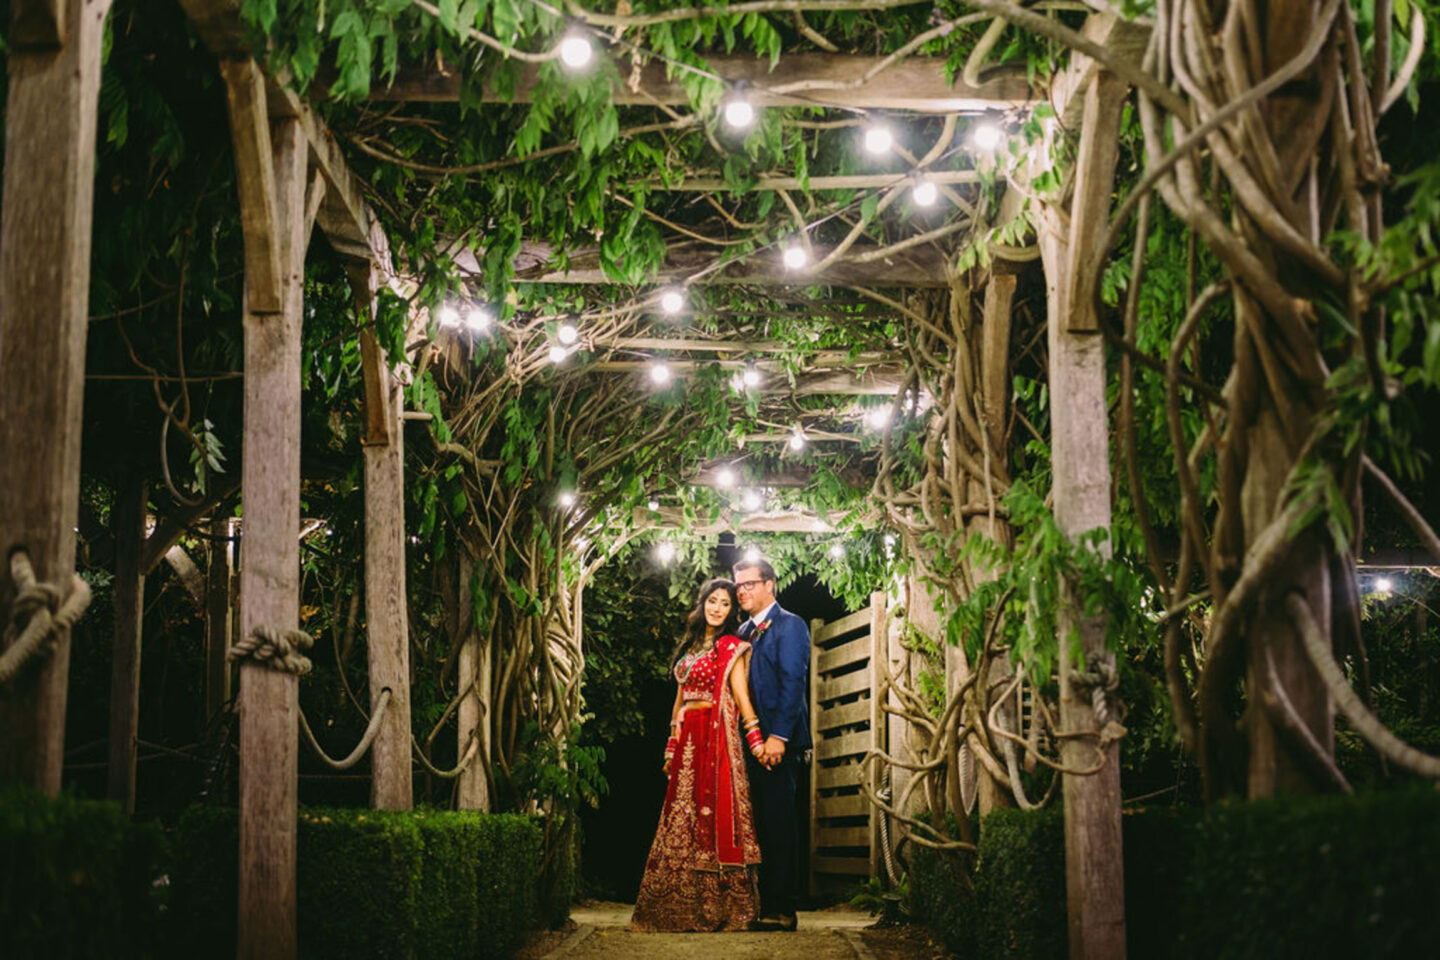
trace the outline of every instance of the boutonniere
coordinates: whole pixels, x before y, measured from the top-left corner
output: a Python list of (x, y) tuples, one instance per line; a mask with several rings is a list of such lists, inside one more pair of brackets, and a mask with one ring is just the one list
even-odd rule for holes
[(752, 643), (758, 640), (769, 627), (772, 622), (768, 619), (757, 625), (752, 633), (750, 638)]

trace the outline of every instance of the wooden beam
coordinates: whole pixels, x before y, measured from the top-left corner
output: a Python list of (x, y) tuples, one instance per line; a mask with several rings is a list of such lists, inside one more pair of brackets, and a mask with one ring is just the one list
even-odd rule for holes
[[(240, 596), (241, 636), (249, 637), (257, 628), (292, 629), (299, 624), (299, 559), (301, 392), (300, 375), (304, 250), (302, 240), (306, 178), (306, 147), (298, 120), (277, 122), (273, 134), (278, 246), (281, 254), (283, 312), (267, 315), (248, 308), (244, 312), (243, 502), (245, 519)], [(238, 952), (239, 960), (293, 960), (296, 953), (296, 817), (298, 786), (298, 677), (248, 659), (240, 665), (240, 846)]]
[[(807, 269), (792, 270), (783, 265), (778, 248), (768, 248), (704, 276), (704, 283), (788, 286), (834, 285), (888, 288), (905, 287), (939, 288), (947, 286), (947, 267), (942, 253), (926, 244), (881, 257), (878, 248), (865, 244), (855, 244), (849, 254), (822, 271)], [(572, 251), (567, 268), (554, 270), (549, 261), (533, 266), (517, 264), (516, 282), (563, 284), (602, 285), (618, 283), (602, 270), (597, 249)], [(662, 283), (685, 280), (712, 266), (717, 258), (712, 249), (690, 246), (673, 246), (653, 282)], [(814, 245), (813, 260), (817, 262), (828, 254), (831, 247)]]
[(782, 511), (746, 514), (736, 511), (724, 510), (714, 519), (687, 523), (683, 511), (676, 507), (662, 506), (656, 511), (640, 508), (635, 509), (634, 517), (636, 525), (646, 525), (663, 529), (684, 530), (688, 533), (705, 536), (728, 532), (753, 533), (829, 533), (836, 529), (835, 525), (813, 513), (802, 511)]
[[(1051, 87), (1050, 100), (1062, 125), (1070, 129), (1081, 128), (1083, 121), (1084, 95), (1102, 68), (1097, 62), (1084, 54), (1074, 53), (1068, 68), (1057, 77)], [(1149, 25), (1126, 20), (1111, 14), (1094, 13), (1088, 16), (1081, 30), (1082, 36), (1105, 47), (1113, 54), (1139, 62), (1143, 57), (1152, 31)]]
[(107, 777), (107, 796), (129, 814), (135, 810), (136, 754), (140, 700), (141, 663), (145, 576), (140, 566), (141, 547), (144, 539), (149, 486), (139, 476), (129, 476), (120, 482), (113, 514), (115, 538), (114, 621)]
[[(978, 86), (967, 85), (961, 77), (950, 84), (943, 59), (912, 56), (883, 69), (867, 82), (856, 82), (885, 59), (877, 56), (819, 53), (786, 54), (772, 70), (768, 59), (744, 55), (709, 55), (704, 68), (730, 84), (745, 83), (748, 98), (755, 106), (813, 106), (942, 113), (1009, 109), (1029, 104), (1036, 99), (1021, 68), (996, 70)], [(462, 79), (461, 70), (444, 71), (428, 67), (402, 67), (392, 84), (372, 87), (372, 101), (458, 102)], [(666, 76), (667, 66), (654, 60), (641, 68), (638, 83), (630, 82), (629, 63), (621, 64), (621, 79), (613, 89), (614, 104), (625, 106), (688, 105), (690, 101), (678, 69), (674, 80)], [(529, 103), (539, 82), (538, 64), (520, 64), (512, 95), (503, 95), (488, 84), (481, 91), (482, 103)]]
[(67, 0), (12, 0), (8, 42), (11, 50), (52, 51), (61, 48), (66, 38)]
[[(800, 373), (793, 387), (787, 382), (776, 382), (780, 377), (772, 377), (769, 383), (762, 381), (758, 392), (768, 395), (840, 395), (863, 396), (875, 395), (894, 396), (903, 385), (903, 371), (897, 364), (879, 364), (863, 370), (839, 370), (817, 374)], [(607, 361), (595, 361), (584, 368), (584, 372), (626, 374), (642, 378), (651, 366), (651, 361)], [(736, 361), (710, 360), (704, 361), (666, 361), (673, 377), (683, 378), (692, 375), (697, 369), (716, 364), (728, 368), (742, 368), (744, 363)], [(778, 373), (784, 368), (774, 361), (755, 364), (763, 372)]]
[[(17, 548), (27, 551), (37, 579), (68, 590), (73, 578), (80, 475), (80, 444), (88, 307), (101, 38), (109, 3), (104, 0), (67, 0), (65, 17), (67, 36), (59, 50), (9, 49), (0, 237), (0, 458), (5, 478), (0, 495), (0, 623), (9, 624), (14, 593), (7, 560)], [(68, 631), (62, 631), (49, 654), (0, 692), (0, 781), (22, 781), (53, 796), (61, 787), (70, 642)]]
[(245, 249), (245, 278), (249, 309), (256, 314), (276, 314), (281, 310), (280, 243), (265, 79), (258, 65), (248, 58), (219, 61), (228, 101)]
[[(903, 173), (815, 176), (803, 180), (794, 177), (762, 176), (753, 184), (738, 192), (757, 192), (783, 190), (805, 190), (812, 191), (869, 189), (884, 188), (902, 184), (911, 177), (908, 171)], [(646, 186), (652, 192), (701, 192), (718, 193), (735, 191), (729, 183), (719, 177), (696, 177), (670, 182), (659, 180), (646, 181)], [(925, 172), (926, 179), (938, 185), (948, 185), (980, 182), (980, 173), (973, 170), (938, 170)]]
[[(728, 354), (733, 353), (773, 354), (790, 350), (789, 345), (779, 341), (758, 341), (646, 337), (617, 337), (589, 342), (597, 347), (621, 350)], [(825, 366), (849, 366), (893, 363), (901, 357), (899, 352), (880, 352), (872, 351), (853, 353), (843, 350), (821, 350), (809, 355), (807, 359), (807, 368)], [(761, 360), (756, 367), (782, 369), (780, 364)], [(715, 362), (727, 365), (743, 366), (745, 362), (720, 360)]]

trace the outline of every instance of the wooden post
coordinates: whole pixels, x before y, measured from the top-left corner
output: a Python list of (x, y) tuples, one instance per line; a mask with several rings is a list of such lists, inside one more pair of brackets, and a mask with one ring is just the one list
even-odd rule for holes
[[(0, 458), (6, 472), (0, 498), (0, 625), (8, 623), (14, 588), (8, 573), (8, 558), (15, 549), (26, 549), (38, 580), (68, 587), (73, 572), (78, 504), (81, 418), (88, 308), (97, 102), (100, 74), (100, 40), (109, 0), (66, 0), (62, 17), (57, 3), (16, 0), (10, 5), (13, 20), (54, 24), (27, 30), (28, 36), (12, 36), (9, 51), (0, 261)], [(70, 638), (66, 633), (43, 662), (31, 666), (0, 694), (0, 781), (22, 781), (55, 795), (61, 786)]]
[[(885, 715), (882, 699), (877, 695), (887, 670), (887, 594), (881, 590), (871, 594), (869, 635), (870, 643), (870, 660), (868, 668), (871, 677), (870, 696), (870, 728), (873, 748), (886, 749), (885, 730)], [(887, 815), (876, 809), (870, 808), (870, 877), (883, 877), (883, 841), (880, 829), (881, 818)]]
[(819, 663), (820, 648), (814, 640), (825, 623), (822, 619), (817, 618), (810, 621), (810, 634), (812, 641), (810, 649), (811, 659), (809, 674), (809, 686), (810, 726), (813, 743), (812, 762), (810, 762), (808, 856), (808, 889), (811, 899), (819, 896), (820, 890), (817, 869), (819, 844), (818, 823), (819, 774), (820, 770), (819, 691), (820, 680)]
[(410, 810), (413, 805), (406, 594), (403, 470), (403, 437), (400, 420), (402, 397), (399, 381), (391, 374), (385, 354), (368, 330), (361, 335), (367, 429), (363, 442), (366, 532), (365, 565), (365, 595), (370, 687), (372, 710), (383, 689), (391, 689), (392, 699), (372, 746), (372, 806), (378, 809)]
[(462, 552), (458, 564), (458, 628), (464, 636), (459, 653), (458, 682), (462, 689), (473, 682), (475, 690), (462, 700), (458, 710), (457, 757), (463, 757), (473, 735), (480, 738), (480, 754), (458, 777), (458, 808), (489, 811), (491, 803), (488, 788), (488, 778), (481, 759), (491, 757), (491, 695), (493, 660), (492, 655), (493, 643), (482, 641), (474, 624), (472, 585), (473, 560)]
[(140, 696), (142, 633), (145, 576), (141, 568), (141, 550), (146, 535), (145, 526), (149, 488), (141, 477), (130, 476), (121, 481), (113, 514), (115, 550), (114, 611), (115, 615), (109, 729), (108, 798), (119, 803), (127, 813), (135, 811), (136, 753)]
[[(247, 300), (244, 318), (245, 377), (242, 490), (244, 510), (244, 562), (241, 569), (241, 635), (247, 637), (257, 628), (294, 629), (299, 617), (300, 343), (304, 260), (303, 231), (307, 152), (298, 121), (282, 120), (275, 124), (270, 138), (275, 190), (282, 312), (272, 315), (259, 314)], [(296, 816), (298, 789), (298, 677), (247, 659), (240, 667), (240, 853), (238, 955), (242, 960), (290, 960), (296, 953), (295, 901)], [(244, 194), (245, 177), (240, 178), (243, 206), (256, 198)], [(254, 126), (232, 115), (232, 124)]]
[[(1052, 215), (1040, 238), (1047, 278), (1050, 395), (1066, 399), (1052, 406), (1054, 507), (1057, 523), (1072, 538), (1110, 525), (1110, 482), (1104, 348), (1094, 313), (1092, 271), (1106, 225), (1118, 143), (1116, 131), (1128, 87), (1108, 73), (1099, 72), (1086, 90), (1074, 203), (1068, 237)], [(1119, 758), (1118, 743), (1103, 747), (1106, 764), (1092, 776), (1063, 775), (1070, 958), (1076, 960), (1122, 960), (1126, 956)], [(1077, 655), (1092, 669), (1114, 658), (1106, 649), (1104, 620), (1081, 618), (1079, 600), (1067, 593), (1060, 614), (1060, 699), (1063, 761), (1070, 767), (1093, 765), (1100, 727), (1086, 687), (1077, 687), (1075, 673)], [(1072, 632), (1079, 632), (1079, 650), (1070, 645)]]
[(231, 669), (226, 657), (231, 645), (234, 562), (233, 521), (228, 517), (216, 517), (210, 523), (209, 561), (206, 585), (206, 633), (205, 637), (206, 685), (206, 721), (213, 720), (231, 698)]

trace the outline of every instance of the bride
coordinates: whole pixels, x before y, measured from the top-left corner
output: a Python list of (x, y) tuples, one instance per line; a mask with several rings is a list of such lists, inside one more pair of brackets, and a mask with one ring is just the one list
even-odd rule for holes
[(630, 928), (637, 931), (662, 932), (745, 930), (757, 916), (756, 868), (760, 860), (742, 748), (756, 753), (763, 741), (747, 687), (750, 644), (736, 637), (739, 609), (732, 580), (714, 579), (704, 585), (671, 661), (678, 687), (664, 762), (668, 785), (657, 834), (651, 847)]

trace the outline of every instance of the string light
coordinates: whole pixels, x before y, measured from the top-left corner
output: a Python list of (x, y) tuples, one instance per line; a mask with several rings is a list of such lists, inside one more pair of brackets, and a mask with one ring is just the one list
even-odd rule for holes
[(718, 487), (727, 489), (734, 487), (736, 480), (736, 476), (733, 470), (728, 467), (722, 467), (715, 473), (715, 481)]
[(993, 123), (982, 123), (975, 128), (972, 135), (972, 143), (978, 149), (984, 151), (991, 151), (998, 147), (1002, 138), (1001, 130)]
[(577, 495), (572, 491), (566, 490), (560, 492), (556, 498), (557, 505), (566, 510), (573, 508), (577, 502)]
[(569, 352), (564, 346), (551, 346), (548, 352), (548, 356), (551, 363), (557, 365), (561, 364), (569, 356)]
[(737, 393), (744, 392), (745, 386), (743, 378), (741, 373), (737, 371), (730, 379), (729, 383), (732, 390)]
[(1375, 582), (1375, 592), (1382, 594), (1388, 594), (1392, 592), (1393, 588), (1393, 583), (1391, 579), (1387, 577), (1380, 577)]
[(872, 429), (879, 430), (885, 429), (890, 423), (890, 411), (888, 407), (873, 407), (865, 415), (865, 421)]
[(921, 178), (916, 183), (912, 191), (912, 200), (918, 207), (928, 207), (933, 205), (938, 198), (938, 187), (934, 182), (927, 179)]
[(744, 387), (752, 389), (758, 387), (761, 381), (761, 375), (758, 369), (752, 364), (746, 366), (741, 375), (742, 383)]
[(493, 317), (490, 310), (482, 306), (471, 306), (467, 311), (465, 317), (466, 326), (472, 333), (481, 333), (489, 328), (493, 321)]
[(561, 344), (568, 346), (576, 343), (579, 337), (579, 331), (573, 323), (566, 322), (561, 324), (557, 330), (557, 338)]
[(893, 135), (887, 126), (877, 124), (866, 128), (863, 141), (866, 151), (874, 155), (881, 155), (889, 152), (893, 145)]
[(831, 559), (836, 560), (843, 559), (846, 553), (844, 546), (838, 543), (830, 546), (828, 550), (828, 554)]
[(802, 431), (797, 427), (788, 440), (788, 446), (793, 452), (798, 452), (804, 449), (807, 441)]
[(660, 298), (660, 305), (662, 310), (668, 314), (677, 314), (684, 308), (685, 302), (685, 297), (679, 290), (671, 289), (663, 292)]
[(802, 268), (808, 263), (808, 256), (802, 244), (795, 243), (784, 247), (782, 254), (783, 263), (788, 269), (797, 270)]
[(458, 312), (454, 306), (447, 304), (442, 306), (437, 310), (436, 317), (438, 324), (442, 328), (452, 328), (459, 325), (460, 317)]
[(648, 509), (653, 512), (657, 512), (660, 508), (660, 504), (658, 500), (652, 498), (648, 503)]
[(760, 551), (756, 547), (752, 546), (746, 549), (744, 553), (744, 558), (748, 561), (758, 561), (762, 559)]
[(663, 361), (656, 360), (650, 365), (649, 372), (649, 377), (653, 383), (660, 386), (664, 386), (670, 382), (672, 377), (672, 373), (668, 364)]
[(736, 94), (727, 99), (723, 107), (723, 114), (726, 124), (733, 129), (744, 130), (752, 126), (755, 119), (755, 109), (743, 95)]
[(580, 70), (588, 66), (593, 57), (594, 51), (589, 38), (578, 32), (571, 32), (565, 36), (560, 45), (560, 60), (568, 67), (573, 70)]
[(675, 559), (676, 553), (676, 547), (674, 543), (669, 541), (658, 543), (655, 549), (655, 557), (657, 561), (663, 565), (667, 565)]
[(753, 489), (748, 489), (742, 494), (741, 505), (744, 510), (752, 512), (760, 510), (763, 505), (763, 499), (759, 493)]

